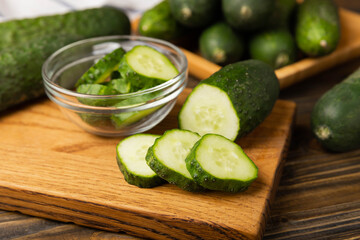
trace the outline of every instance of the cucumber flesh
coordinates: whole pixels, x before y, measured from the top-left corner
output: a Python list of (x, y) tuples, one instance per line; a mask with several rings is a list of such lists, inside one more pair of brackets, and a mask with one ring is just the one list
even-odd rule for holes
[(199, 84), (193, 91), (186, 101), (179, 114), (179, 124), (181, 129), (185, 129), (196, 132), (202, 135), (209, 133), (214, 133), (222, 135), (233, 141), (236, 137), (240, 128), (240, 121), (231, 101), (226, 93), (218, 87), (206, 84)]
[(117, 159), (118, 165), (120, 169), (123, 174), (126, 181), (130, 184), (146, 188), (158, 186), (164, 182), (146, 163), (145, 158), (148, 148), (153, 145), (155, 139), (159, 137), (158, 135), (146, 134), (136, 134), (121, 141), (117, 146)]
[(166, 180), (170, 183), (174, 184), (183, 189), (190, 191), (198, 191), (203, 189), (197, 184), (196, 184), (186, 167), (185, 160), (192, 147), (200, 138), (199, 134), (185, 130), (173, 129), (167, 131), (159, 138), (155, 142), (153, 146), (149, 148), (146, 158), (147, 163), (158, 175)]
[(178, 70), (176, 68), (167, 57), (158, 51), (148, 46), (141, 45), (136, 46), (125, 55), (127, 64), (137, 73), (143, 76), (164, 80), (168, 80), (174, 78), (178, 74)]
[(214, 134), (206, 134), (195, 144), (190, 153), (186, 159), (186, 165), (188, 170), (197, 183), (208, 189), (235, 192), (242, 191), (246, 189), (257, 177), (258, 170), (256, 166), (248, 156), (243, 151), (239, 145), (220, 135)]

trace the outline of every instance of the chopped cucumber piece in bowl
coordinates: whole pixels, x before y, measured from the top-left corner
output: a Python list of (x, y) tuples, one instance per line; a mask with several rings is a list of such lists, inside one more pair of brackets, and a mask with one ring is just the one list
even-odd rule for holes
[(178, 96), (186, 86), (187, 80), (187, 60), (182, 51), (171, 43), (157, 39), (140, 36), (110, 36), (88, 39), (73, 43), (60, 49), (48, 58), (43, 66), (43, 75), (45, 90), (48, 97), (57, 104), (63, 113), (72, 121), (84, 130), (94, 134), (105, 136), (123, 136), (143, 132), (153, 127), (166, 117), (174, 105)]

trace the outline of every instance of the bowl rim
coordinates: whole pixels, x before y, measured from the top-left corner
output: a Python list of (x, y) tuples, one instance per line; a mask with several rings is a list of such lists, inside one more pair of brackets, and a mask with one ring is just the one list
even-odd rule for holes
[[(180, 48), (169, 42), (164, 40), (149, 37), (134, 35), (114, 35), (110, 36), (104, 36), (89, 38), (77, 41), (64, 46), (60, 48), (49, 56), (45, 61), (42, 66), (42, 76), (45, 87), (49, 87), (56, 91), (73, 97), (77, 97), (99, 99), (117, 98), (121, 99), (134, 97), (149, 93), (155, 92), (166, 88), (171, 86), (177, 82), (182, 79), (182, 75), (187, 73), (188, 67), (188, 63), (187, 59), (185, 55)], [(164, 45), (169, 48), (175, 51), (179, 55), (181, 60), (180, 63), (179, 73), (171, 79), (165, 82), (154, 87), (135, 92), (122, 94), (104, 95), (100, 95), (84, 94), (73, 91), (54, 83), (48, 75), (47, 73), (50, 63), (60, 54), (72, 48), (86, 43), (103, 41), (103, 43), (108, 41), (115, 40), (130, 40), (142, 41), (145, 43), (156, 43), (160, 45)]]

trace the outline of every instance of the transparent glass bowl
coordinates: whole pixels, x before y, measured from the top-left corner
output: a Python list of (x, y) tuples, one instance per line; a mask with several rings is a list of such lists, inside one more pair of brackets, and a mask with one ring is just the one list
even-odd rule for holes
[[(150, 129), (164, 119), (173, 107), (178, 96), (186, 86), (187, 80), (187, 61), (185, 56), (181, 50), (169, 42), (151, 38), (139, 36), (110, 36), (88, 39), (76, 42), (66, 46), (53, 53), (43, 64), (42, 73), (45, 91), (50, 100), (57, 104), (63, 113), (73, 122), (86, 131), (97, 135), (108, 136), (120, 136), (133, 134), (145, 131)], [(152, 47), (166, 55), (178, 70), (179, 74), (175, 77), (155, 87), (132, 93), (113, 95), (93, 95), (76, 93), (74, 86), (78, 79), (99, 59), (116, 48), (121, 47), (128, 51), (137, 45), (147, 45)], [(113, 105), (120, 102), (124, 103), (119, 108)], [(101, 101), (101, 104), (94, 104), (94, 101)]]

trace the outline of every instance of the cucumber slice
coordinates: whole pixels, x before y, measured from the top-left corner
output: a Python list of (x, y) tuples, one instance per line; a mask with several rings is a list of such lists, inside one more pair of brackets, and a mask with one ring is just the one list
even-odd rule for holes
[[(118, 129), (122, 128), (138, 121), (149, 115), (155, 111), (163, 106), (163, 105), (139, 111), (125, 112), (111, 115), (111, 119), (112, 121), (114, 126)], [(150, 93), (136, 97), (127, 99), (120, 102), (114, 105), (115, 107), (130, 106), (136, 106), (145, 104), (148, 101), (155, 98), (156, 97), (158, 93)]]
[(251, 183), (257, 178), (258, 170), (256, 166), (248, 156), (243, 151), (239, 145), (220, 135), (214, 134), (206, 134), (196, 143), (189, 154), (186, 159), (186, 166), (191, 175), (196, 182), (207, 189), (234, 192), (245, 191)]
[(146, 134), (135, 134), (120, 141), (116, 148), (117, 156), (117, 162), (120, 170), (124, 176), (124, 179), (130, 184), (140, 187), (145, 188), (149, 188), (161, 185), (165, 181), (156, 174), (146, 163), (145, 158), (148, 148), (154, 144), (155, 139), (159, 137), (158, 135)]
[(220, 134), (232, 140), (234, 140), (238, 134), (240, 127), (240, 120), (237, 115), (236, 111), (231, 101), (226, 93), (218, 87), (206, 84), (199, 84), (193, 91), (189, 97), (188, 97), (179, 114), (179, 124), (181, 129), (187, 129), (198, 133), (201, 135), (208, 133), (215, 133)]
[[(118, 93), (111, 87), (99, 84), (81, 84), (81, 85), (77, 87), (76, 91), (79, 93), (93, 95), (110, 95)], [(77, 99), (82, 103), (87, 105), (94, 106), (110, 106), (115, 104), (120, 100), (114, 99), (94, 99), (84, 98), (78, 97)]]
[(137, 73), (145, 77), (167, 80), (174, 78), (178, 74), (178, 70), (176, 68), (167, 57), (158, 51), (151, 47), (143, 45), (136, 46), (125, 55), (126, 60), (129, 66)]
[(173, 129), (165, 132), (160, 138), (156, 139), (154, 145), (150, 147), (146, 156), (146, 162), (158, 175), (172, 184), (174, 184), (183, 189), (189, 191), (199, 191), (204, 189), (195, 182), (186, 168), (185, 159), (192, 147), (200, 138), (199, 134), (185, 130)]
[(118, 68), (121, 60), (125, 54), (125, 50), (121, 48), (118, 48), (113, 51), (97, 61), (87, 72), (85, 72), (75, 85), (76, 88), (82, 84), (91, 84), (102, 83), (104, 82), (111, 76), (112, 72)]
[(126, 78), (130, 82), (132, 87), (131, 92), (138, 91), (142, 89), (147, 89), (163, 83), (168, 80), (174, 78), (178, 74), (178, 70), (176, 68), (167, 57), (158, 51), (148, 46), (143, 45), (139, 45), (134, 47), (128, 52), (127, 52), (122, 60), (118, 69), (122, 77)]

